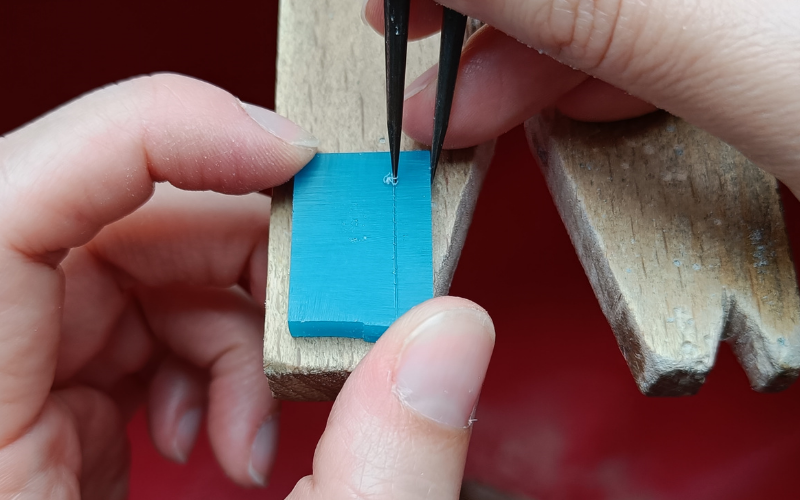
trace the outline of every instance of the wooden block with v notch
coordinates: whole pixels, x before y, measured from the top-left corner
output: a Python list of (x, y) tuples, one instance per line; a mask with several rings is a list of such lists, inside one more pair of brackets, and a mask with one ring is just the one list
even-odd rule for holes
[[(382, 39), (360, 21), (361, 2), (349, 0), (282, 0), (280, 4), (276, 104), (277, 111), (313, 133), (321, 142), (319, 152), (355, 152), (388, 151), (386, 139), (384, 44)], [(288, 299), (291, 244), (292, 182), (274, 189), (271, 212), (264, 349), (264, 368), (274, 395), (287, 400), (333, 400), (348, 375), (373, 345), (362, 340), (346, 338), (293, 338), (288, 330)], [(435, 295), (447, 294), (460, 255), (481, 185), (493, 153), (494, 142), (468, 149), (444, 152), (431, 187), (432, 212), (433, 282)], [(439, 37), (409, 43), (406, 80), (410, 82), (438, 61)], [(404, 137), (402, 150), (427, 149)], [(403, 177), (402, 165), (398, 176)]]
[(615, 124), (580, 124), (559, 116), (539, 116), (528, 121), (526, 127), (532, 150), (539, 158), (551, 193), (591, 283), (641, 392), (659, 397), (695, 394), (713, 365), (720, 339), (728, 340), (755, 390), (766, 392), (784, 389), (796, 379), (800, 368), (800, 299), (776, 180), (721, 141), (664, 112)]

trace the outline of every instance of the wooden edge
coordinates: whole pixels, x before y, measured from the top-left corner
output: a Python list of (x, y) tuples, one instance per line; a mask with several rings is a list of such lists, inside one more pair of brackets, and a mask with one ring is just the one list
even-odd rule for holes
[[(653, 349), (642, 329), (641, 319), (634, 318), (635, 302), (644, 299), (620, 290), (620, 276), (612, 270), (606, 251), (610, 248), (596, 228), (596, 222), (588, 219), (585, 203), (601, 203), (592, 192), (579, 192), (564, 163), (576, 148), (587, 148), (579, 138), (571, 142), (553, 135), (555, 123), (567, 119), (550, 116), (533, 118), (525, 124), (531, 150), (538, 157), (552, 195), (603, 311), (610, 323), (622, 352), (641, 391), (649, 396), (674, 396), (695, 394), (713, 365), (718, 339), (725, 338), (730, 342), (754, 389), (766, 392), (784, 389), (796, 379), (800, 365), (800, 336), (798, 326), (800, 300), (779, 199), (774, 191), (776, 182), (715, 138), (699, 136), (697, 149), (708, 149), (698, 156), (706, 160), (723, 158), (743, 170), (739, 182), (748, 184), (747, 192), (736, 186), (722, 186), (720, 198), (735, 209), (743, 211), (742, 218), (716, 245), (734, 247), (721, 253), (729, 270), (719, 275), (719, 282), (698, 284), (709, 297), (719, 297), (708, 302), (707, 317), (714, 318), (706, 337), (712, 340), (706, 347), (679, 353)], [(769, 256), (760, 255), (761, 262), (755, 264), (747, 258), (758, 255), (742, 238), (747, 236), (747, 222), (755, 226), (768, 225), (771, 239)], [(640, 144), (656, 145), (658, 132), (653, 130)], [(623, 192), (622, 196), (630, 198), (643, 195), (637, 191)], [(596, 156), (599, 165), (608, 160), (601, 151)], [(724, 168), (716, 165), (703, 165), (705, 169)], [(659, 286), (675, 286), (675, 283), (659, 283)], [(717, 157), (714, 150), (723, 151)]]
[[(441, 158), (442, 166), (437, 170), (432, 187), (432, 217), (434, 268), (434, 296), (447, 296), (463, 248), (484, 179), (494, 153), (496, 141), (491, 141), (470, 149), (462, 150), (444, 151)], [(438, 172), (441, 168), (447, 169), (441, 176)]]
[(265, 370), (274, 397), (281, 400), (294, 401), (331, 401), (335, 399), (344, 384), (350, 373), (346, 371), (309, 373), (302, 373), (298, 372), (288, 373), (277, 370)]
[[(346, 378), (373, 345), (361, 340), (341, 338), (293, 338), (288, 329), (288, 299), (291, 244), (292, 182), (274, 188), (273, 195), (270, 228), (264, 348), (264, 370), (274, 396), (279, 399), (299, 401), (322, 401), (335, 399)], [(464, 243), (481, 186), (494, 151), (494, 141), (471, 149), (447, 152), (443, 156), (432, 186), (432, 210), (434, 273), (434, 288), (436, 295), (447, 294)]]
[(602, 242), (582, 207), (576, 186), (567, 175), (557, 148), (551, 144), (552, 122), (542, 116), (531, 118), (525, 125), (526, 135), (532, 152), (538, 159), (552, 196), (603, 312), (610, 324), (622, 353), (641, 392), (653, 396), (673, 396), (694, 394), (698, 391), (711, 367), (710, 363), (698, 363), (696, 359), (683, 363), (679, 361), (670, 363), (660, 359), (641, 342), (642, 333), (631, 316), (631, 310), (606, 259), (593, 259), (593, 256), (605, 254)]
[(747, 375), (752, 388), (759, 392), (770, 393), (785, 390), (795, 382), (800, 374), (800, 352), (797, 332), (780, 332), (764, 326), (759, 320), (760, 313), (752, 307), (752, 300), (742, 301), (733, 298), (723, 336), (730, 346)]

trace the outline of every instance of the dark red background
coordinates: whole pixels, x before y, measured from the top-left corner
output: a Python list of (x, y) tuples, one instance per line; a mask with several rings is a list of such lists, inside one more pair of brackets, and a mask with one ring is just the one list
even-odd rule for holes
[[(699, 396), (682, 399), (647, 399), (637, 391), (570, 244), (519, 128), (501, 138), (451, 292), (478, 301), (494, 316), (498, 333), (497, 347), (482, 397), (467, 472), (470, 477), (506, 486), (511, 490), (546, 499), (716, 499), (797, 498), (796, 475), (800, 463), (799, 386), (776, 396), (753, 393), (726, 345), (721, 348), (717, 366)], [(167, 0), (22, 0), (0, 4), (0, 132), (6, 133), (46, 111), (93, 88), (139, 74), (171, 70), (204, 79), (229, 90), (243, 100), (270, 107), (273, 103), (277, 2), (244, 0), (179, 2)], [(215, 463), (205, 436), (200, 439), (187, 467), (171, 464), (158, 455), (150, 443), (141, 412), (129, 426), (133, 448), (132, 499), (283, 499), (298, 478), (309, 473), (313, 450), (330, 408), (329, 404), (285, 404), (278, 460), (269, 490), (242, 490), (229, 483)], [(800, 234), (800, 211), (795, 200), (787, 198), (787, 214), (794, 241)]]

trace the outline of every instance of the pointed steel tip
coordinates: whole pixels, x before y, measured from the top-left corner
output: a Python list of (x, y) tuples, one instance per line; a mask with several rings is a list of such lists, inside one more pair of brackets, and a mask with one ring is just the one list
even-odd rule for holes
[(431, 179), (433, 180), (438, 164), (447, 132), (459, 66), (467, 19), (464, 15), (445, 7), (443, 14), (436, 98), (434, 106), (434, 126), (431, 153)]
[(441, 151), (437, 151), (433, 148), (431, 151), (431, 158), (430, 167), (431, 177), (431, 181), (433, 181), (438, 165)]
[(399, 165), (399, 153), (401, 144), (403, 107), (403, 97), (405, 85), (405, 79), (407, 52), (408, 28), (410, 12), (410, 0), (385, 0), (384, 4), (385, 26), (386, 67), (387, 121), (388, 137), (392, 163), (392, 175), (396, 179), (398, 175)]

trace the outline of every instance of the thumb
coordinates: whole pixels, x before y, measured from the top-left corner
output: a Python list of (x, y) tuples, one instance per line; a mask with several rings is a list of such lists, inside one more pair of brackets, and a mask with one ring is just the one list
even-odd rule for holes
[(469, 301), (443, 296), (413, 309), (397, 321), (384, 335), (347, 381), (333, 408), (327, 427), (318, 445), (314, 459), (313, 475), (300, 480), (289, 498), (294, 500), (359, 498), (392, 499), (398, 500), (423, 498), (458, 499), (474, 410), (494, 343), (494, 328), (487, 313)]
[(784, 180), (799, 177), (796, 166), (800, 161), (800, 120), (800, 101), (795, 97), (800, 85), (800, 3), (795, 0), (776, 0), (765, 2), (746, 0), (702, 0), (680, 1), (646, 0), (508, 0), (499, 3), (474, 0), (442, 0), (442, 4), (475, 17), (548, 54), (571, 67), (584, 71), (677, 115), (732, 144), (761, 166)]

